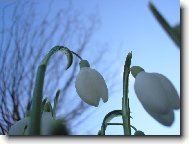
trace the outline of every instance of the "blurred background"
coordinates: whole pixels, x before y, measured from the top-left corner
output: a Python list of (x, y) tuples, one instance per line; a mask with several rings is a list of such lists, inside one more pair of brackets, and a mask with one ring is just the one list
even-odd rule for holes
[[(103, 76), (107, 83), (109, 91), (109, 101), (106, 103), (101, 102), (98, 108), (87, 105), (81, 101), (75, 90), (75, 78), (79, 72), (78, 59), (74, 56), (74, 61), (71, 68), (65, 71), (67, 61), (65, 56), (61, 53), (56, 54), (50, 61), (45, 78), (44, 97), (53, 103), (56, 91), (61, 89), (60, 99), (58, 105), (58, 111), (57, 118), (65, 118), (72, 135), (96, 135), (101, 126), (104, 116), (109, 112), (116, 109), (121, 109), (122, 93), (122, 79), (124, 62), (127, 54), (132, 51), (133, 56), (132, 61), (132, 66), (138, 65), (144, 68), (148, 72), (155, 72), (160, 73), (170, 78), (180, 96), (180, 50), (171, 39), (154, 17), (148, 6), (149, 0), (130, 0), (110, 1), (106, 0), (102, 1), (98, 0), (94, 1), (58, 0), (48, 0), (44, 2), (35, 0), (5, 0), (0, 1), (0, 2), (0, 15), (1, 19), (0, 24), (0, 126), (2, 134), (6, 134), (10, 126), (16, 121), (24, 117), (26, 111), (30, 109), (37, 67), (44, 56), (53, 46), (62, 45), (80, 54), (83, 59), (87, 59), (90, 63), (91, 67), (99, 71)], [(156, 121), (145, 111), (135, 95), (134, 88), (134, 78), (130, 75), (129, 86), (129, 92), (131, 115), (131, 125), (142, 131), (147, 135), (180, 135), (180, 110), (175, 111), (175, 119), (173, 125), (170, 127), (163, 126)], [(166, 19), (171, 26), (174, 26), (180, 22), (180, 1), (165, 0), (167, 1), (150, 0), (151, 1)], [(108, 126), (106, 133), (108, 135), (122, 135), (123, 131), (121, 126)], [(121, 122), (122, 118), (116, 118), (111, 122)]]

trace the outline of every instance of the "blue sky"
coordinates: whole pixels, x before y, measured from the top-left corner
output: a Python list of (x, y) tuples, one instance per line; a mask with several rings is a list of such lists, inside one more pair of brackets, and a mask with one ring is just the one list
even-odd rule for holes
[[(119, 76), (120, 74), (120, 81), (119, 86), (122, 87), (122, 72), (125, 59), (128, 52), (132, 51), (133, 53), (132, 65), (138, 65), (144, 68), (148, 72), (155, 72), (160, 73), (168, 77), (174, 85), (180, 94), (180, 51), (158, 23), (148, 8), (148, 0), (133, 0), (135, 1), (128, 0), (126, 1), (122, 0), (118, 1), (95, 1), (91, 2), (83, 1), (74, 1), (75, 7), (84, 13), (89, 13), (96, 10), (100, 16), (101, 24), (100, 28), (96, 34), (95, 41), (100, 42), (98, 43), (108, 42), (110, 54), (119, 54), (116, 60), (122, 67), (116, 71)], [(134, 80), (131, 76), (129, 90), (130, 103), (133, 120), (131, 120), (131, 124), (149, 135), (176, 135), (180, 134), (180, 110), (175, 112), (175, 121), (171, 127), (167, 127), (163, 126), (157, 122), (147, 114), (137, 99), (133, 88)], [(88, 129), (92, 128), (95, 134), (98, 130), (105, 114), (112, 110), (121, 108), (122, 91), (118, 91), (110, 97), (109, 101), (105, 104), (102, 104), (92, 116), (81, 127), (83, 130), (83, 134)], [(176, 25), (180, 20), (180, 2), (171, 0), (163, 1), (154, 0), (156, 1), (152, 1), (157, 8), (172, 26)], [(107, 134), (123, 134), (122, 127), (111, 126), (111, 127), (107, 129)], [(121, 121), (121, 119), (115, 119), (114, 122), (117, 121)], [(90, 124), (94, 122), (94, 126)], [(87, 124), (87, 128), (83, 126)]]
[[(114, 71), (116, 71), (115, 82), (116, 80), (116, 86), (119, 90), (113, 93), (109, 93), (110, 97), (108, 102), (104, 104), (100, 102), (100, 106), (96, 110), (91, 113), (89, 118), (82, 123), (75, 131), (76, 134), (84, 134), (88, 133), (96, 135), (100, 127), (104, 116), (109, 112), (115, 109), (121, 109), (122, 89), (122, 76), (125, 59), (128, 52), (132, 51), (133, 55), (132, 62), (132, 66), (137, 65), (141, 66), (148, 72), (156, 72), (164, 75), (169, 78), (174, 85), (180, 96), (180, 51), (174, 43), (158, 23), (148, 8), (148, 4), (149, 0), (121, 0), (117, 1), (109, 0), (96, 0), (92, 1), (80, 0), (72, 0), (73, 9), (77, 10), (83, 17), (93, 14), (97, 15), (100, 21), (100, 24), (92, 39), (88, 49), (83, 53), (82, 57), (90, 61), (94, 59), (93, 51), (94, 52), (98, 53), (99, 49), (96, 47), (107, 44), (105, 59), (100, 59), (98, 65), (90, 66), (101, 72), (105, 79), (108, 79), (107, 73), (109, 74)], [(134, 78), (130, 77), (129, 89), (130, 107), (133, 119), (131, 120), (131, 124), (148, 135), (176, 135), (180, 134), (180, 110), (175, 111), (175, 121), (171, 127), (167, 127), (163, 126), (153, 119), (143, 108), (136, 96), (133, 88), (134, 82)], [(166, 0), (167, 1), (151, 0), (154, 4), (172, 26), (176, 25), (180, 20), (180, 1)], [(67, 4), (67, 1), (56, 0), (52, 3), (50, 16)], [(107, 130), (107, 134), (116, 134), (118, 135), (123, 134), (122, 127), (111, 126)], [(38, 3), (38, 11), (39, 17), (44, 15), (48, 7), (46, 3)], [(108, 64), (109, 59), (114, 59), (111, 69), (106, 72), (103, 71), (103, 66)], [(122, 120), (118, 118), (112, 121), (118, 122)], [(109, 88), (110, 83), (107, 83)], [(91, 112), (90, 109), (87, 114)]]

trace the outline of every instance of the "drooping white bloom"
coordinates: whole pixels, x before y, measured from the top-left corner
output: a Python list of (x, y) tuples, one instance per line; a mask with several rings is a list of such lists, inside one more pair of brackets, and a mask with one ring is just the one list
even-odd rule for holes
[(162, 124), (166, 126), (169, 126), (173, 123), (174, 119), (174, 114), (173, 110), (175, 109), (179, 109), (180, 107), (180, 100), (177, 92), (173, 85), (169, 80), (169, 79), (162, 75), (163, 74), (153, 73), (149, 73), (142, 71), (144, 70), (139, 70), (139, 71), (135, 76), (135, 82), (134, 86), (135, 92), (138, 98), (146, 111), (155, 119)]
[(107, 87), (104, 79), (100, 73), (94, 69), (92, 69), (89, 67), (82, 67), (80, 63), (81, 68), (79, 73), (77, 77), (76, 76), (76, 80), (75, 84), (76, 90), (78, 94), (82, 100), (90, 105), (95, 106), (97, 107), (99, 104), (100, 98), (102, 98), (103, 102), (107, 102), (108, 100), (108, 89)]
[(30, 119), (30, 117), (26, 117), (16, 122), (11, 126), (9, 130), (8, 135), (28, 135), (28, 129), (27, 131)]
[[(8, 135), (29, 135), (30, 123), (30, 117), (26, 117), (22, 119), (21, 120), (16, 122), (15, 124), (11, 126), (9, 130)], [(54, 131), (54, 127), (56, 126), (56, 120), (53, 118), (51, 113), (49, 112), (43, 112), (41, 122), (41, 135), (52, 135)]]

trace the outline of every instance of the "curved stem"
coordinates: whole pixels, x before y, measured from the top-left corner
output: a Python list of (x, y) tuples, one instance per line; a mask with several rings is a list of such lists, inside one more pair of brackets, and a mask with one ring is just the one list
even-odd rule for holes
[(134, 129), (132, 130), (135, 130), (136, 133), (137, 129), (133, 126), (131, 125), (130, 127)]
[[(30, 131), (30, 135), (40, 135), (41, 117), (42, 106), (43, 88), (44, 81), (46, 68), (49, 60), (53, 54), (54, 54), (59, 51), (63, 51), (67, 56), (68, 60), (67, 69), (71, 66), (73, 57), (71, 52), (68, 48), (61, 46), (56, 46), (52, 48), (42, 61), (38, 68), (36, 78), (34, 90), (33, 94), (32, 107), (31, 114), (31, 118), (30, 127), (31, 125)], [(80, 55), (79, 58), (81, 59)]]
[[(70, 56), (72, 60), (72, 56), (73, 57), (71, 52), (68, 48), (61, 46), (56, 46), (52, 48), (42, 61), (41, 64), (42, 65), (47, 65), (49, 60), (53, 54), (54, 55), (56, 52), (60, 51), (62, 51), (69, 57)], [(70, 64), (71, 65), (69, 61), (68, 64)]]
[(83, 60), (78, 54), (72, 51), (70, 52), (77, 56), (80, 60)]
[(124, 135), (131, 135), (130, 119), (130, 109), (129, 105), (128, 90), (128, 86), (129, 82), (128, 84), (129, 79), (130, 69), (132, 54), (133, 53), (129, 53), (127, 56), (124, 67), (123, 80), (123, 91), (122, 106), (122, 113), (123, 125)]
[(109, 122), (114, 118), (120, 116), (122, 116), (122, 110), (114, 110), (112, 111), (107, 114), (106, 115), (103, 120), (101, 128), (101, 135), (105, 135), (105, 132), (107, 127), (110, 123)]

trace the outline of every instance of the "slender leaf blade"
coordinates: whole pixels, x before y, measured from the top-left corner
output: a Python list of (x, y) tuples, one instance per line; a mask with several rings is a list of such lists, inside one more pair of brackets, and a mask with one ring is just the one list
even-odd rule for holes
[[(179, 48), (180, 48), (181, 41), (180, 38), (180, 31), (178, 34), (178, 29), (176, 33), (175, 28), (172, 28), (165, 19), (156, 8), (150, 1), (149, 6), (149, 7), (151, 11), (157, 20), (161, 25), (164, 29), (169, 35)], [(176, 27), (177, 29), (179, 28), (177, 27)]]

